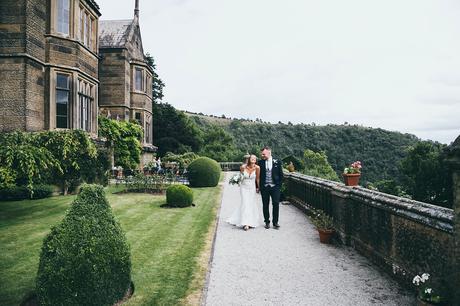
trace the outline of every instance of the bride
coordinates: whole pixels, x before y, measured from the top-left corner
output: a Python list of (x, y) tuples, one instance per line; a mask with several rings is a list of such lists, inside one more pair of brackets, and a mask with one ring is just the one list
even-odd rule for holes
[(249, 228), (254, 228), (262, 224), (261, 216), (257, 202), (256, 196), (257, 194), (256, 189), (259, 185), (260, 173), (260, 168), (257, 164), (257, 158), (255, 155), (251, 155), (246, 163), (239, 168), (243, 178), (240, 184), (240, 189), (241, 201), (239, 206), (227, 220), (228, 223), (238, 226), (242, 226), (246, 232)]

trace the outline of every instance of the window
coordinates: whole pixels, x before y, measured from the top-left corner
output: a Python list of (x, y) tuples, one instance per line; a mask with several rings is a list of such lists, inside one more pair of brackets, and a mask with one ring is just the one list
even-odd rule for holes
[(95, 32), (94, 23), (95, 25), (95, 18), (93, 18), (89, 12), (85, 8), (81, 6), (80, 9), (80, 27), (79, 40), (87, 47), (92, 50), (94, 48)]
[(69, 35), (70, 29), (70, 0), (57, 0), (57, 32), (64, 34)]
[(135, 90), (138, 91), (144, 91), (144, 84), (143, 69), (137, 68), (135, 70)]
[(80, 120), (79, 121), (79, 128), (86, 131), (91, 132), (91, 127), (92, 111), (94, 98), (93, 97), (93, 85), (89, 84), (89, 83), (79, 79), (78, 98), (78, 111)]
[(70, 79), (69, 75), (58, 73), (56, 83), (56, 128), (69, 128), (69, 114), (70, 92)]
[(151, 86), (151, 78), (148, 74), (146, 78), (145, 92), (148, 93), (149, 93), (149, 90), (148, 90)]
[(145, 127), (145, 139), (146, 143), (151, 143), (151, 126), (150, 121), (147, 121)]
[(139, 124), (141, 125), (141, 113), (137, 112), (135, 114), (135, 119), (138, 123)]

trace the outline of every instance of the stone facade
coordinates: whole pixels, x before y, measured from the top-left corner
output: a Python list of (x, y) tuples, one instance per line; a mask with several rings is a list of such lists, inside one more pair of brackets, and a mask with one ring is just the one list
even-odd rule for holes
[(93, 0), (52, 0), (48, 1), (30, 0), (15, 1), (7, 0), (0, 2), (0, 76), (2, 80), (0, 84), (0, 104), (2, 108), (0, 115), (0, 131), (20, 130), (25, 131), (36, 131), (48, 129), (72, 129), (81, 128), (93, 135), (97, 135), (98, 89), (98, 38), (96, 34), (98, 30), (99, 7)]
[(139, 24), (139, 15), (138, 2), (137, 0), (133, 20), (118, 20), (100, 21), (100, 29), (99, 38), (100, 44), (99, 51), (101, 58), (99, 67), (100, 89), (100, 113), (113, 119), (124, 120), (137, 120), (144, 130), (143, 149), (143, 155), (141, 159), (141, 167), (153, 159), (153, 153), (156, 149), (153, 145), (152, 83), (153, 72), (145, 58)]

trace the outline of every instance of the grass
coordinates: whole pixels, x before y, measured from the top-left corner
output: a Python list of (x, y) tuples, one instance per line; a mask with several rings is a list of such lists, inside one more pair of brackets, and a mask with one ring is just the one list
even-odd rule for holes
[[(132, 278), (135, 284), (135, 295), (124, 305), (174, 305), (187, 303), (186, 298), (200, 290), (204, 279), (203, 258), (203, 251), (209, 243), (209, 232), (216, 218), (216, 211), (221, 195), (221, 187), (193, 189), (195, 207), (177, 209), (163, 208), (159, 206), (165, 203), (165, 197), (146, 194), (113, 194), (116, 188), (112, 187), (107, 190), (107, 196), (115, 214), (125, 231), (131, 248), (132, 262)], [(33, 291), (42, 241), (52, 225), (59, 223), (75, 196), (61, 196), (34, 201), (0, 202), (0, 297), (0, 305), (18, 305), (25, 295)]]

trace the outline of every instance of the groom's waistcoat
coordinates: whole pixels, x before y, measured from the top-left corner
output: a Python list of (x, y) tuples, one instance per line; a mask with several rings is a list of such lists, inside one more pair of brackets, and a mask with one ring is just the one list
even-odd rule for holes
[(264, 181), (265, 186), (270, 185), (274, 185), (273, 180), (272, 173), (272, 169), (268, 170), (266, 167), (265, 183)]
[(258, 162), (260, 169), (261, 167), (260, 187), (263, 188), (267, 185), (269, 184), (273, 185), (280, 186), (283, 178), (283, 174), (282, 165), (278, 159), (275, 163), (276, 158), (272, 159), (274, 160), (272, 168), (269, 171), (266, 167), (266, 163), (265, 160), (259, 160)]

